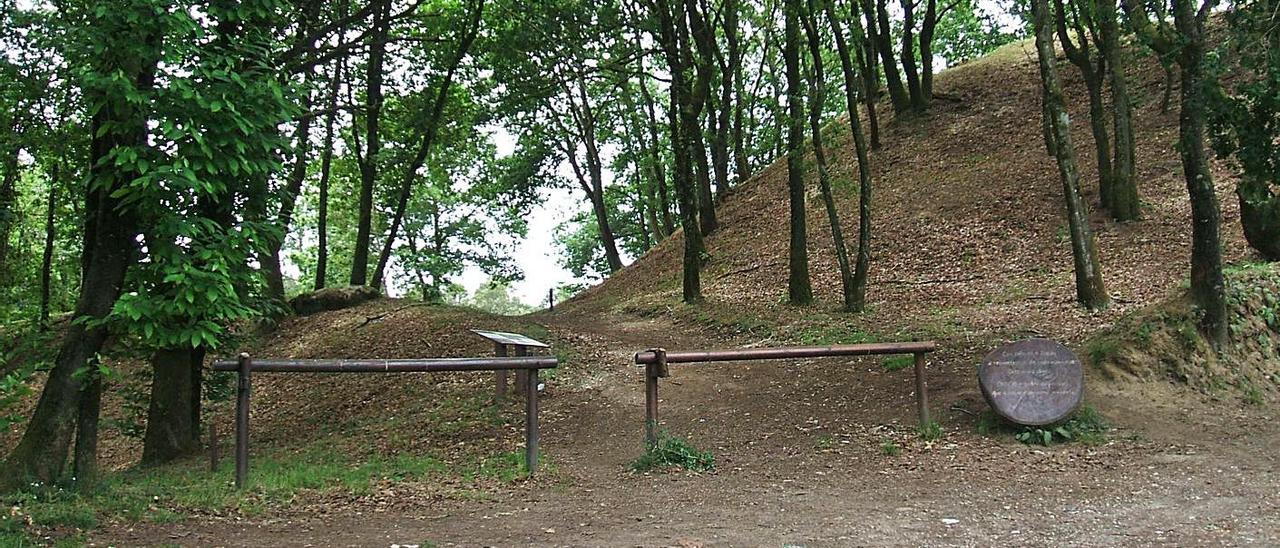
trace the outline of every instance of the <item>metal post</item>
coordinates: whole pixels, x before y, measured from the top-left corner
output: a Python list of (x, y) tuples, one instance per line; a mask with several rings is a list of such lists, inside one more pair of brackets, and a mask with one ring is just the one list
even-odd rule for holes
[(217, 471), (219, 464), (219, 441), (217, 435), (216, 423), (210, 419), (209, 424), (209, 436), (210, 466), (211, 471)]
[(249, 410), (251, 382), (250, 384), (251, 359), (248, 353), (240, 353), (238, 361), (238, 373), (236, 423), (236, 465), (235, 484), (237, 488), (243, 488), (247, 480), (249, 451)]
[[(508, 382), (508, 372), (505, 370), (499, 370), (495, 372), (495, 400), (500, 401), (505, 398), (507, 392)], [(495, 343), (495, 357), (507, 357), (508, 354), (506, 345), (499, 343)]]
[(914, 365), (919, 423), (921, 427), (927, 426), (930, 422), (926, 382), (925, 377), (925, 354), (919, 352), (914, 354)]
[(658, 441), (658, 379), (668, 375), (665, 349), (653, 349), (656, 358), (653, 362), (646, 364), (645, 371), (646, 393), (646, 410), (645, 437), (646, 447), (652, 448), (656, 446)]
[[(537, 370), (523, 369), (516, 370), (516, 379), (517, 391), (527, 393), (529, 389), (528, 386), (531, 381), (530, 376), (536, 373)], [(513, 345), (515, 357), (523, 357), (528, 356), (528, 347), (521, 345)], [(534, 385), (536, 390), (536, 382)]]
[(539, 438), (538, 425), (538, 396), (536, 383), (527, 383), (526, 394), (526, 465), (530, 478), (534, 475), (537, 467)]

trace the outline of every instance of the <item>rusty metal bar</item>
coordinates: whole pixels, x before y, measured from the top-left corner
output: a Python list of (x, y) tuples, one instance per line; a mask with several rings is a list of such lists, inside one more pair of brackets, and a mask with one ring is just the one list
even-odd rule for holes
[[(826, 346), (809, 346), (697, 351), (667, 352), (666, 363), (690, 363), (724, 361), (735, 361), (769, 359), (786, 359), (897, 354), (912, 354), (932, 352), (938, 348), (935, 342), (878, 343)], [(635, 363), (643, 365), (654, 362), (657, 358), (653, 351), (646, 351), (635, 354)]]
[[(550, 368), (556, 367), (559, 361), (553, 356), (533, 356), (518, 358), (451, 358), (384, 360), (318, 359), (269, 359), (252, 361), (252, 370), (256, 372), (297, 372), (320, 373), (355, 372), (436, 372), (459, 371), (519, 370)], [(213, 369), (219, 371), (238, 371), (237, 362), (221, 360), (213, 363)]]
[(253, 363), (248, 353), (241, 353), (237, 359), (238, 371), (236, 421), (236, 456), (235, 487), (242, 488), (246, 485), (248, 471), (249, 445), (250, 393), (251, 387), (250, 379)]
[[(537, 469), (539, 440), (538, 421), (538, 401), (537, 384), (532, 382), (526, 382), (525, 394), (526, 398), (526, 440), (525, 457), (528, 474), (531, 478)], [(526, 370), (522, 372), (528, 375), (530, 371)]]
[(923, 428), (930, 423), (930, 419), (928, 406), (927, 389), (925, 375), (925, 353), (921, 352), (914, 353), (914, 367), (919, 425)]
[[(495, 372), (495, 399), (499, 401), (503, 400), (506, 396), (508, 388), (508, 370), (499, 370)], [(508, 350), (506, 344), (494, 343), (496, 357), (508, 357)]]
[(658, 431), (658, 379), (668, 375), (667, 368), (666, 351), (660, 348), (648, 351), (656, 357), (655, 361), (645, 364), (646, 404), (645, 438), (646, 446), (651, 448), (657, 445)]

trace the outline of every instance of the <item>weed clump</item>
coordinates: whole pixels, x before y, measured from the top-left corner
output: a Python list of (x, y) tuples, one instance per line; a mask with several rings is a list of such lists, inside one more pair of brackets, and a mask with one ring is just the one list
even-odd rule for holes
[(886, 456), (896, 456), (900, 454), (902, 449), (894, 440), (886, 439), (881, 444), (881, 453)]
[(633, 471), (641, 473), (675, 467), (696, 471), (711, 471), (714, 467), (714, 456), (712, 452), (698, 449), (683, 439), (664, 432), (659, 434), (657, 442), (646, 449), (645, 453), (630, 463), (629, 468)]
[(933, 421), (920, 425), (917, 429), (918, 436), (924, 441), (928, 442), (935, 441), (943, 437), (944, 430), (938, 422), (934, 421)]
[(1111, 429), (1104, 419), (1092, 406), (1083, 406), (1069, 417), (1056, 423), (1040, 426), (1027, 426), (1014, 424), (1007, 421), (990, 411), (984, 414), (978, 421), (977, 428), (979, 435), (994, 436), (1008, 435), (1025, 444), (1046, 446), (1063, 443), (1078, 442), (1087, 445), (1098, 445), (1106, 442), (1106, 433)]

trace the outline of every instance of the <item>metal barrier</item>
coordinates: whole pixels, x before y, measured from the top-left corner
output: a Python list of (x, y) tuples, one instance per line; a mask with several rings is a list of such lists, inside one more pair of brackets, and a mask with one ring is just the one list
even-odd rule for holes
[(851, 356), (913, 354), (918, 415), (921, 427), (930, 423), (925, 375), (925, 354), (937, 350), (937, 343), (930, 341), (925, 342), (881, 343), (829, 346), (779, 347), (723, 350), (671, 352), (659, 348), (637, 353), (634, 358), (636, 364), (645, 366), (646, 388), (646, 425), (645, 429), (646, 445), (653, 446), (657, 441), (658, 407), (658, 379), (669, 376), (669, 364), (675, 364), (772, 359), (788, 359)]
[[(217, 360), (211, 368), (216, 371), (233, 371), (238, 373), (236, 416), (236, 460), (235, 481), (236, 487), (243, 487), (247, 479), (249, 442), (249, 409), (252, 372), (337, 373), (371, 373), (482, 371), (516, 371), (525, 373), (558, 366), (558, 358), (551, 356), (480, 358), (447, 358), (384, 360), (344, 359), (253, 359), (246, 353), (241, 353), (237, 360)], [(538, 407), (537, 382), (529, 382), (526, 387), (526, 465), (531, 476), (536, 469), (538, 450)], [(216, 463), (217, 439), (212, 441), (212, 457)]]

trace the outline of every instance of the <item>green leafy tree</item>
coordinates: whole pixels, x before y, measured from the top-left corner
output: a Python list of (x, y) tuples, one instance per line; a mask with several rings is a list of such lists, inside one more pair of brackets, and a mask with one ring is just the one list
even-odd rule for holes
[[(1218, 51), (1218, 63), (1209, 69), (1219, 77), (1210, 78), (1209, 103), (1213, 148), (1219, 157), (1236, 159), (1242, 173), (1236, 192), (1240, 205), (1243, 230), (1249, 244), (1269, 261), (1280, 261), (1280, 147), (1277, 143), (1280, 138), (1280, 31), (1275, 26), (1274, 18), (1278, 5), (1272, 0), (1255, 0), (1239, 4), (1228, 16), (1230, 39)], [(1228, 88), (1226, 72), (1237, 70), (1243, 77)]]

